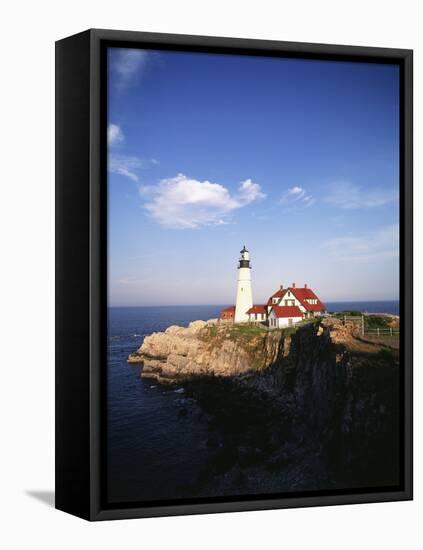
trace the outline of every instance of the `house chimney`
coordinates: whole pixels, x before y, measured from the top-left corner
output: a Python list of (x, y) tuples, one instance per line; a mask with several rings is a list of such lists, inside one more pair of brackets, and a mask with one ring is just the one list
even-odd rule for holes
[(280, 285), (280, 290), (283, 290), (283, 285)]
[(304, 288), (307, 288), (307, 283), (305, 283), (304, 286)]
[(295, 286), (295, 282), (292, 283), (292, 288), (295, 288), (296, 284)]

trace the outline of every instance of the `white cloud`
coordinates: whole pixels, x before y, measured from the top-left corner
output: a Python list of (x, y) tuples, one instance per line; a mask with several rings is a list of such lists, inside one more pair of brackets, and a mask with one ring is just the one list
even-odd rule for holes
[(139, 169), (143, 166), (142, 160), (137, 157), (113, 154), (109, 154), (108, 167), (109, 172), (127, 177), (133, 181), (138, 182), (139, 178), (136, 172)]
[(294, 186), (288, 190), (287, 195), (290, 196), (297, 198), (300, 198), (304, 196), (305, 192), (306, 191), (302, 188), (298, 186)]
[(161, 180), (157, 186), (140, 188), (140, 194), (144, 197), (152, 197), (143, 205), (147, 212), (160, 224), (166, 227), (179, 228), (194, 228), (205, 225), (221, 225), (226, 223), (229, 215), (236, 210), (265, 197), (259, 185), (248, 179), (241, 183), (236, 194), (231, 195), (228, 189), (220, 184), (207, 181), (201, 181), (189, 178), (181, 173), (174, 177)]
[(329, 192), (324, 201), (329, 204), (338, 208), (349, 209), (370, 208), (383, 206), (392, 202), (397, 198), (398, 194), (391, 190), (382, 188), (377, 188), (367, 189), (346, 181), (342, 181), (333, 184), (329, 186)]
[(114, 153), (110, 153), (108, 160), (108, 172), (127, 177), (133, 181), (139, 182), (138, 170), (142, 169), (146, 169), (152, 166), (159, 164), (159, 161), (155, 159), (142, 159), (140, 157)]
[(397, 258), (399, 254), (399, 224), (393, 224), (365, 234), (334, 238), (323, 243), (323, 246), (331, 256), (342, 262), (373, 262), (379, 259), (389, 259)]
[(311, 195), (307, 193), (305, 189), (299, 186), (293, 186), (286, 191), (282, 196), (279, 202), (283, 205), (289, 210), (294, 209), (307, 208), (311, 206), (316, 202), (315, 198)]
[(124, 135), (120, 127), (120, 126), (112, 123), (108, 125), (107, 134), (108, 144), (111, 146), (116, 144), (121, 143), (124, 141)]
[(147, 56), (147, 52), (143, 50), (128, 48), (114, 50), (111, 66), (111, 70), (115, 72), (116, 78), (114, 81), (115, 85), (120, 89), (126, 88), (135, 78), (140, 77), (145, 66)]
[(238, 195), (238, 199), (240, 206), (244, 205), (241, 203), (247, 204), (255, 200), (265, 198), (265, 194), (261, 192), (260, 185), (255, 183), (250, 179), (245, 179), (240, 185), (238, 191), (239, 191)]

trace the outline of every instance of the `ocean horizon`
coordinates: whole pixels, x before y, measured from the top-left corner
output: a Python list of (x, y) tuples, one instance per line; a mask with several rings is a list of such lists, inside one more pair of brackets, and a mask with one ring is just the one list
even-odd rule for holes
[[(325, 302), (328, 312), (357, 311), (364, 313), (384, 313), (388, 314), (399, 315), (400, 308), (400, 304), (399, 300), (365, 300), (361, 301), (329, 301)], [(130, 308), (149, 309), (154, 308), (161, 309), (170, 308), (174, 309), (178, 308), (182, 308), (202, 309), (207, 308), (208, 311), (216, 311), (216, 317), (221, 309), (232, 304), (225, 303), (221, 304), (203, 304), (157, 305), (109, 305), (108, 308)]]

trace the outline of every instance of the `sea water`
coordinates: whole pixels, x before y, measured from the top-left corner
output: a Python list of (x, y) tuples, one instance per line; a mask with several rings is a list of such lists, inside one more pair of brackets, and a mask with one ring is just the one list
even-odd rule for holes
[[(121, 502), (163, 500), (207, 496), (201, 493), (200, 477), (211, 456), (208, 445), (209, 417), (190, 399), (185, 397), (185, 388), (181, 385), (163, 386), (150, 379), (141, 379), (139, 364), (127, 364), (127, 356), (140, 347), (145, 336), (158, 331), (163, 331), (170, 325), (186, 326), (192, 321), (199, 319), (205, 320), (218, 317), (221, 306), (165, 306), (161, 307), (111, 307), (108, 311), (107, 417), (107, 495), (110, 502)], [(328, 311), (356, 310), (397, 314), (399, 310), (398, 302), (340, 302), (327, 304)]]

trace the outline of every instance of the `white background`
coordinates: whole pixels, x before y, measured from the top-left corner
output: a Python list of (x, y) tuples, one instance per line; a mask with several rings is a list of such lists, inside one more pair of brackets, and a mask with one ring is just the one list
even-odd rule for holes
[[(0, 543), (3, 548), (84, 548), (95, 545), (102, 549), (138, 547), (149, 548), (323, 548), (328, 549), (421, 548), (423, 508), (422, 501), (422, 403), (418, 398), (421, 391), (421, 352), (417, 346), (415, 360), (415, 502), (410, 502), (144, 520), (131, 520), (91, 524), (57, 511), (42, 500), (52, 500), (54, 461), (54, 70), (54, 41), (91, 27), (331, 43), (408, 48), (415, 49), (415, 127), (416, 281), (422, 278), (421, 257), (418, 251), (422, 230), (422, 217), (417, 210), (422, 201), (420, 152), (422, 148), (422, 95), (423, 43), (422, 20), (417, 1), (363, 1), (297, 0), (283, 1), (157, 0), (143, 1), (73, 0), (68, 2), (36, 0), (3, 3), (1, 21), (0, 139), (1, 143), (0, 216), (0, 309), (1, 313), (0, 444)], [(421, 284), (416, 284), (416, 310), (421, 308)], [(416, 319), (416, 335), (421, 339), (422, 327), (420, 319)]]

